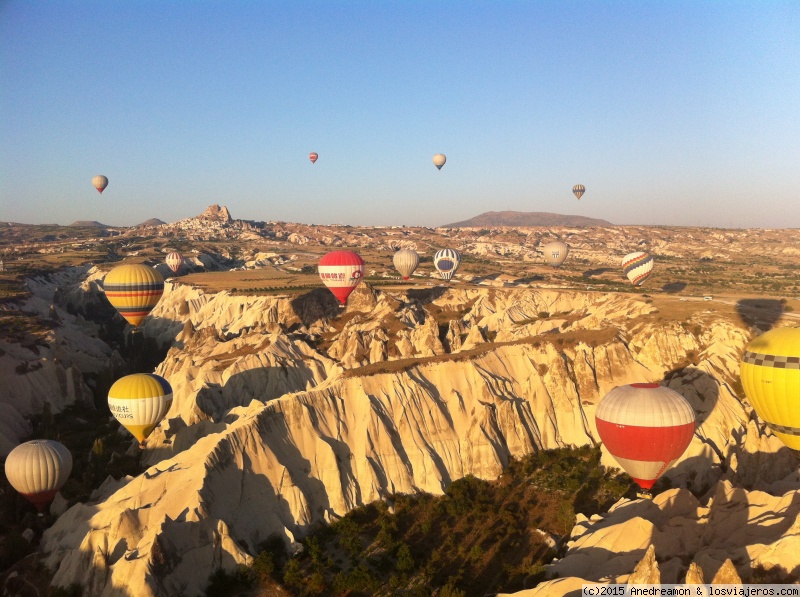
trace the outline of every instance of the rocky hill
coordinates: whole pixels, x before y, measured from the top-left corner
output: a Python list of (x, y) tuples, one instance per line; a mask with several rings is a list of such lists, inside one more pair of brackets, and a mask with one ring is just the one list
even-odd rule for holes
[(486, 212), (467, 220), (444, 225), (443, 228), (490, 227), (501, 226), (518, 227), (541, 226), (595, 227), (600, 226), (614, 226), (609, 221), (576, 215), (566, 215), (543, 212), (524, 212), (510, 211), (494, 212)]
[(68, 225), (74, 227), (87, 227), (106, 228), (111, 227), (96, 221), (78, 220)]
[(165, 224), (167, 223), (162, 220), (158, 218), (151, 218), (137, 225), (137, 227), (142, 226), (149, 226), (147, 227), (160, 226)]

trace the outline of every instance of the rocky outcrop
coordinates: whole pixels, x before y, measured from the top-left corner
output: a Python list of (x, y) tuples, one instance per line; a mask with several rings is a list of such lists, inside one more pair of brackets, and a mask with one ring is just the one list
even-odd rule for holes
[[(531, 597), (567, 595), (577, 585), (584, 582), (627, 583), (656, 581), (656, 571), (660, 571), (660, 583), (699, 583), (710, 576), (712, 584), (740, 584), (749, 577), (754, 568), (776, 569), (786, 574), (797, 574), (800, 569), (799, 531), (800, 503), (800, 483), (796, 480), (794, 489), (778, 496), (736, 488), (726, 481), (719, 482), (704, 505), (685, 489), (668, 490), (651, 500), (621, 500), (605, 515), (588, 520), (581, 516), (567, 544), (566, 556), (547, 567), (550, 574), (559, 574), (559, 581), (549, 581), (532, 590), (514, 593)], [(683, 563), (687, 557), (692, 560), (688, 567)]]

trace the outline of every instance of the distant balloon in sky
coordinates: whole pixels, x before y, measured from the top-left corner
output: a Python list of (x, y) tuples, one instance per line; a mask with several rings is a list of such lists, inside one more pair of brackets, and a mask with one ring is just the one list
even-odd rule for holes
[(461, 261), (461, 256), (459, 252), (453, 249), (446, 248), (438, 251), (434, 256), (434, 265), (442, 278), (447, 281), (451, 280), (459, 266)]
[(679, 393), (655, 383), (636, 383), (616, 387), (603, 397), (597, 407), (595, 418), (598, 433), (607, 450), (640, 487), (649, 491), (657, 480), (683, 453), (691, 441), (695, 431), (696, 417), (693, 408)]
[(101, 175), (97, 175), (92, 178), (92, 183), (95, 188), (102, 194), (102, 193), (108, 185), (108, 177)]
[(178, 273), (179, 270), (184, 260), (182, 256), (179, 252), (173, 251), (168, 254), (165, 260), (165, 262), (168, 266), (174, 273)]
[(652, 256), (645, 252), (634, 252), (624, 256), (621, 263), (623, 271), (634, 286), (641, 286), (646, 279), (650, 276), (652, 271), (654, 262)]
[(585, 188), (584, 185), (578, 184), (573, 187), (573, 194), (580, 200), (582, 196), (585, 192)]
[(363, 260), (357, 253), (349, 251), (332, 251), (321, 257), (318, 268), (319, 274), (323, 282), (339, 301), (343, 307), (349, 296), (364, 276), (365, 264)]
[(408, 249), (404, 249), (396, 252), (393, 257), (393, 263), (398, 272), (402, 275), (404, 280), (408, 280), (409, 278), (417, 268), (419, 264), (419, 256), (416, 251)]
[(5, 464), (5, 473), (9, 482), (22, 496), (35, 505), (39, 512), (43, 512), (67, 480), (71, 472), (73, 463), (72, 455), (64, 445), (56, 441), (39, 439), (20, 444), (8, 454)]
[(318, 158), (318, 153), (314, 152), (310, 152), (312, 153), (309, 153), (309, 158), (312, 164), (316, 162)]
[(103, 282), (103, 289), (107, 299), (131, 325), (138, 326), (155, 306), (163, 294), (164, 286), (164, 280), (161, 274), (155, 269), (142, 264), (126, 264), (115, 267), (106, 275)]
[(756, 413), (782, 442), (800, 456), (800, 370), (800, 328), (791, 326), (773, 329), (755, 338), (745, 349), (740, 368), (742, 386)]
[(446, 162), (446, 156), (443, 154), (439, 153), (435, 155), (434, 155), (432, 159), (435, 166), (440, 170)]
[(109, 409), (114, 417), (142, 444), (168, 412), (172, 404), (173, 394), (171, 386), (163, 377), (153, 374), (140, 373), (125, 376), (116, 381), (109, 390), (108, 397)]
[(560, 267), (566, 259), (569, 252), (569, 247), (563, 241), (553, 241), (543, 246), (544, 261), (553, 267)]

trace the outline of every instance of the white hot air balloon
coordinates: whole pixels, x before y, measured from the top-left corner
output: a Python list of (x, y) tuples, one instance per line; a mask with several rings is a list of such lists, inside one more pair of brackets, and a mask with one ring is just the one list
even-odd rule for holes
[(460, 264), (461, 256), (459, 252), (453, 249), (446, 248), (436, 252), (433, 259), (434, 265), (442, 278), (447, 281), (451, 280)]
[(441, 169), (446, 162), (446, 156), (443, 154), (439, 153), (435, 155), (434, 155), (432, 159), (434, 164), (437, 168), (438, 170), (442, 170)]
[(569, 252), (569, 248), (568, 245), (561, 241), (553, 241), (547, 244), (543, 247), (544, 261), (553, 267), (558, 267), (563, 264), (566, 259)]
[(98, 192), (102, 194), (102, 193), (108, 185), (108, 178), (103, 175), (97, 175), (92, 178), (92, 183)]
[(71, 472), (73, 463), (72, 455), (64, 445), (56, 441), (39, 439), (23, 443), (12, 450), (7, 457), (5, 464), (5, 474), (10, 484), (24, 497), (36, 506), (40, 513), (44, 511), (67, 480)]
[(165, 259), (165, 262), (172, 271), (177, 274), (184, 260), (182, 256), (179, 252), (174, 251), (169, 253)]
[(419, 264), (419, 256), (416, 251), (408, 249), (404, 249), (396, 252), (393, 257), (393, 264), (397, 271), (402, 275), (404, 280), (408, 280), (409, 278), (417, 268)]
[(623, 257), (621, 263), (623, 271), (634, 286), (641, 286), (647, 278), (651, 275), (654, 262), (652, 256), (645, 252), (634, 252)]

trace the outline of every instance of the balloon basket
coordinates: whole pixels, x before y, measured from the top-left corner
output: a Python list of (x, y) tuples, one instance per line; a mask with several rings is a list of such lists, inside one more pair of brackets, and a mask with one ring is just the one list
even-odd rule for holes
[(653, 496), (650, 492), (646, 490), (642, 490), (636, 494), (638, 498), (644, 499), (648, 499), (652, 500)]

